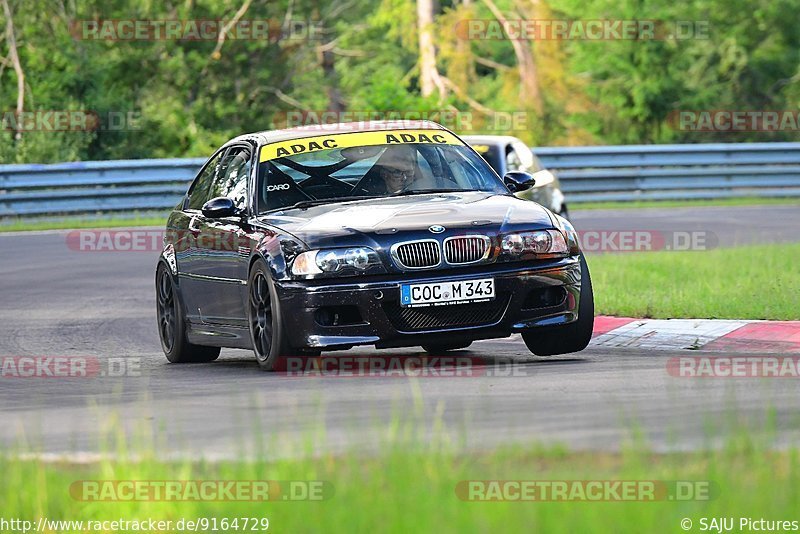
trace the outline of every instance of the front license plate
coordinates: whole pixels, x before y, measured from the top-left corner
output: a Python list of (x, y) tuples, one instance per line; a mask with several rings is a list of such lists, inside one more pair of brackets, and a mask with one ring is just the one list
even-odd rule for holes
[(413, 307), (469, 303), (489, 301), (495, 298), (495, 287), (493, 278), (473, 280), (451, 281), (422, 284), (401, 284), (401, 305), (405, 307)]

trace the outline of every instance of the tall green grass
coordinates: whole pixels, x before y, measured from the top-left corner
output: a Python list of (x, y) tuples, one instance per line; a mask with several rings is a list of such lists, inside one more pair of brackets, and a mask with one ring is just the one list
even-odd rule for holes
[[(0, 464), (4, 484), (0, 490), (0, 509), (4, 518), (88, 520), (120, 519), (157, 519), (172, 520), (201, 518), (268, 517), (273, 532), (483, 532), (498, 531), (581, 532), (679, 532), (681, 519), (690, 518), (697, 527), (700, 517), (740, 517), (793, 519), (800, 496), (800, 456), (796, 449), (778, 451), (770, 449), (771, 438), (756, 440), (743, 431), (723, 447), (699, 452), (656, 454), (640, 444), (628, 446), (618, 453), (569, 451), (560, 447), (512, 446), (485, 453), (464, 451), (435, 431), (433, 441), (423, 442), (418, 435), (401, 430), (377, 453), (320, 454), (295, 458), (211, 462), (195, 460), (171, 461), (157, 458), (154, 450), (138, 451), (135, 458), (120, 445), (113, 458), (82, 464), (2, 457)], [(81, 502), (70, 497), (69, 486), (77, 480), (325, 480), (335, 488), (328, 500), (309, 502)], [(711, 481), (715, 494), (713, 500), (640, 502), (469, 502), (459, 499), (454, 490), (459, 480), (668, 480)]]
[(592, 276), (597, 313), (624, 316), (662, 318), (713, 318), (795, 320), (800, 319), (798, 300), (800, 293), (800, 243), (740, 247), (702, 251), (668, 251), (589, 255), (588, 261)]

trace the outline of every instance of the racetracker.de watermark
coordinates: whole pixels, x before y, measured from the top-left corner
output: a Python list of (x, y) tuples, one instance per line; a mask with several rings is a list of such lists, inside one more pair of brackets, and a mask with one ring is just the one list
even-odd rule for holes
[(101, 358), (94, 356), (0, 356), (0, 379), (16, 378), (21, 379), (75, 378), (124, 377), (136, 377), (141, 376), (141, 359), (137, 357), (117, 357)]
[(76, 39), (92, 41), (235, 41), (240, 40), (269, 42), (274, 43), (280, 41), (320, 41), (323, 36), (323, 22), (306, 19), (270, 19), (232, 19), (228, 20), (202, 19), (93, 19), (74, 20), (70, 24), (70, 32)]
[(463, 40), (523, 40), (528, 41), (561, 40), (594, 41), (625, 40), (640, 41), (710, 39), (710, 23), (706, 20), (681, 20), (669, 21), (650, 19), (510, 19), (501, 21), (494, 19), (466, 19), (458, 21), (455, 27), (456, 35)]
[(583, 252), (635, 252), (660, 251), (700, 251), (709, 250), (718, 246), (719, 240), (715, 233), (708, 231), (682, 231), (678, 230), (670, 231), (648, 230), (579, 230), (578, 235), (579, 244)]
[(137, 131), (142, 129), (142, 122), (141, 113), (137, 111), (108, 111), (102, 112), (87, 110), (32, 110), (23, 112), (11, 111), (3, 112), (0, 116), (0, 127), (4, 130), (22, 132), (81, 132), (104, 131)]
[(186, 230), (173, 230), (122, 229), (124, 230), (76, 230), (66, 233), (66, 245), (70, 250), (78, 252), (145, 252), (162, 251), (166, 243), (178, 243), (179, 250), (202, 249), (209, 249), (219, 251), (230, 251), (246, 255), (250, 253), (251, 242), (249, 238), (234, 233), (208, 232), (197, 232)]
[(710, 481), (683, 480), (671, 481), (649, 480), (465, 480), (457, 483), (455, 493), (460, 500), (474, 502), (645, 502), (668, 501), (707, 501), (718, 497), (717, 485)]
[(673, 129), (682, 131), (695, 132), (775, 132), (782, 131), (795, 132), (800, 131), (800, 111), (796, 110), (678, 110), (670, 113), (667, 118), (667, 122)]
[(318, 130), (322, 132), (341, 129), (341, 123), (354, 123), (359, 126), (369, 127), (370, 121), (396, 121), (398, 127), (405, 125), (410, 128), (417, 128), (416, 122), (425, 120), (436, 122), (452, 130), (464, 133), (477, 132), (527, 132), (532, 128), (531, 115), (525, 111), (501, 111), (479, 112), (452, 110), (423, 110), (363, 111), (353, 110), (343, 111), (315, 110), (299, 111), (279, 111), (272, 117), (272, 126), (277, 129), (303, 127), (308, 130)]
[(533, 366), (522, 364), (511, 358), (491, 358), (451, 355), (429, 355), (425, 356), (368, 354), (368, 355), (337, 355), (313, 357), (303, 356), (289, 356), (280, 358), (276, 361), (275, 370), (281, 377), (356, 378), (408, 378), (412, 377), (427, 378), (514, 377), (529, 376), (536, 371)]
[(24, 534), (31, 532), (84, 532), (148, 532), (152, 533), (159, 532), (177, 533), (186, 532), (263, 532), (269, 530), (269, 520), (267, 516), (190, 517), (192, 518), (166, 519), (144, 518), (128, 519), (121, 517), (113, 519), (90, 519), (86, 520), (56, 519), (40, 515), (36, 521), (18, 518), (10, 518), (0, 517), (0, 532), (20, 532)]
[[(205, 232), (196, 232), (172, 230), (122, 229), (120, 230), (76, 230), (66, 233), (66, 244), (69, 249), (76, 252), (151, 252), (163, 250), (166, 235), (167, 242), (178, 243), (181, 250), (194, 249), (208, 249), (250, 254), (251, 240), (233, 233)], [(715, 233), (708, 231), (696, 231), (620, 230), (584, 230), (578, 232), (578, 240), (582, 250), (587, 253), (610, 252), (679, 251), (702, 251), (717, 248), (719, 240)]]
[(287, 501), (321, 501), (329, 499), (334, 495), (334, 488), (331, 482), (320, 480), (80, 480), (72, 483), (68, 490), (73, 499), (85, 502), (124, 502), (157, 501), (175, 502), (180, 501), (203, 502), (234, 501), (252, 502)]
[(749, 355), (745, 356), (684, 356), (671, 358), (667, 361), (666, 368), (668, 374), (673, 377), (680, 378), (800, 378), (800, 356), (771, 356)]

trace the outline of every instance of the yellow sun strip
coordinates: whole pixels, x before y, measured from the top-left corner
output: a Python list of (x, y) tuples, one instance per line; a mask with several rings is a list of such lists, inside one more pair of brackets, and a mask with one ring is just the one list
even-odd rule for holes
[(263, 162), (278, 158), (337, 148), (415, 143), (464, 145), (457, 137), (449, 132), (440, 130), (393, 130), (387, 131), (352, 132), (296, 139), (264, 145), (261, 149), (259, 161)]

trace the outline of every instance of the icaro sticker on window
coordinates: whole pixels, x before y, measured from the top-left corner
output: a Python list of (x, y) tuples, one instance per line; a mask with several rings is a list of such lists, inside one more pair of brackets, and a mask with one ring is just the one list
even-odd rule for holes
[(345, 133), (311, 137), (273, 143), (265, 145), (261, 148), (260, 157), (260, 162), (302, 154), (338, 148), (400, 144), (435, 144), (464, 145), (455, 135), (448, 132), (439, 130), (397, 130), (395, 131), (359, 132)]
[(269, 192), (283, 190), (290, 190), (290, 186), (287, 182), (282, 184), (268, 185), (266, 189)]

